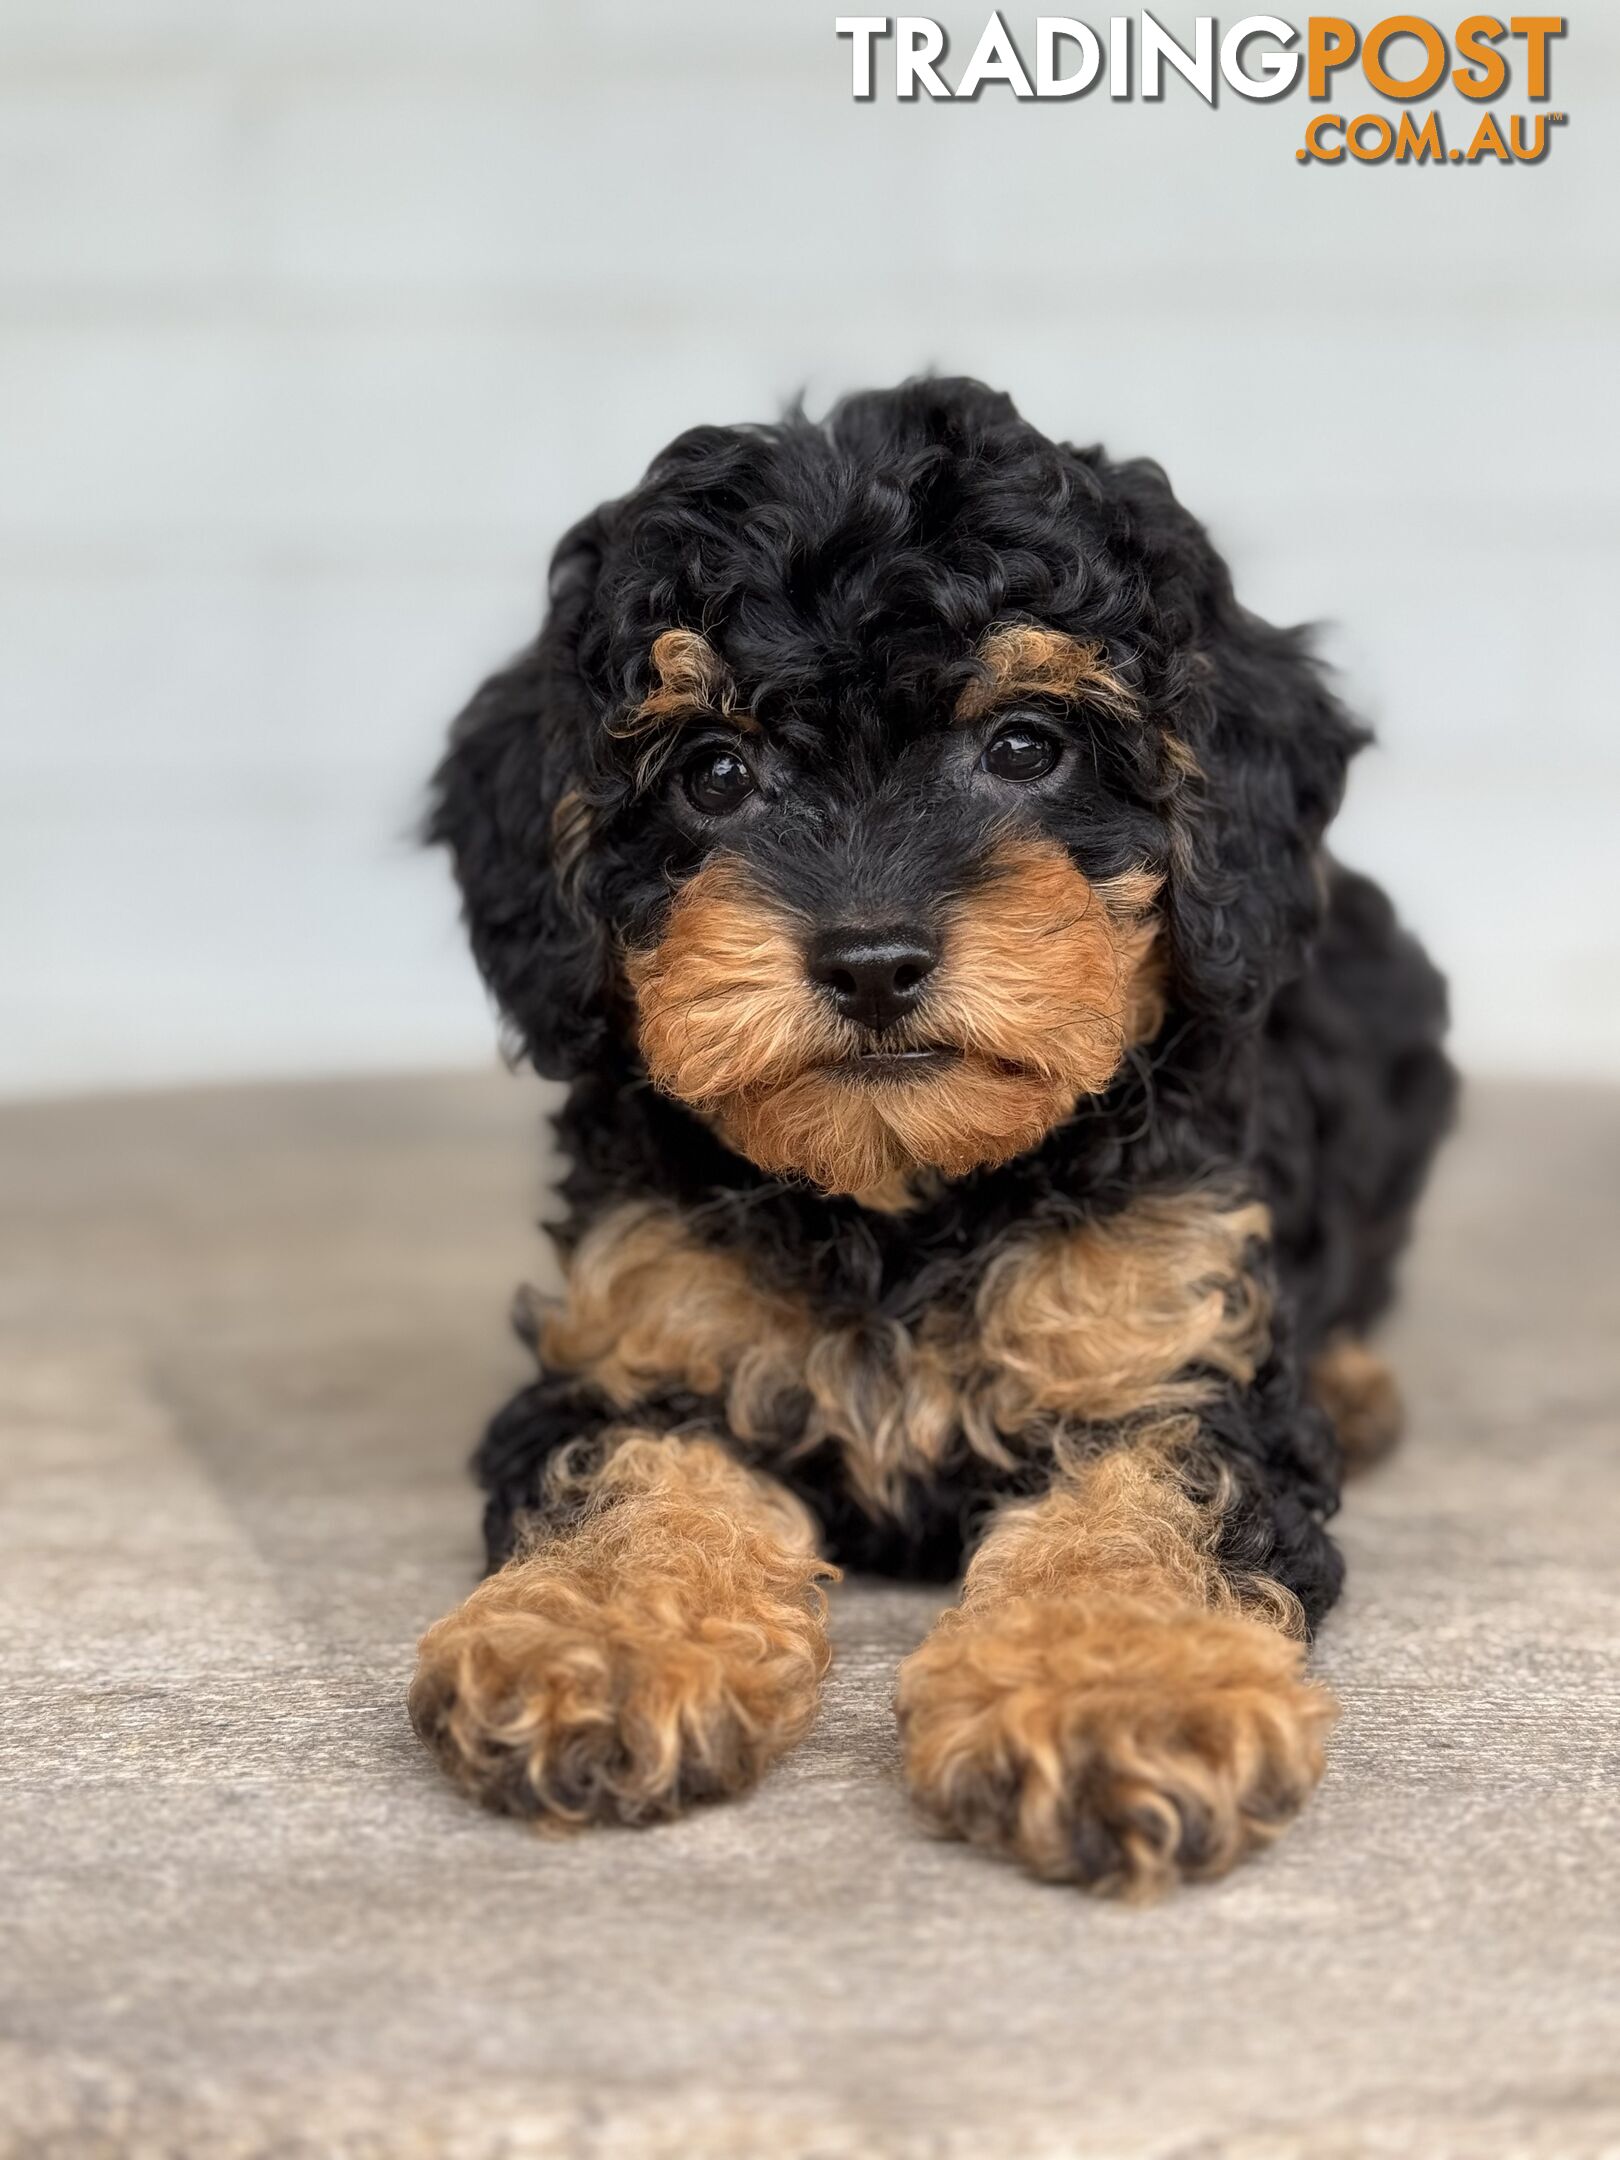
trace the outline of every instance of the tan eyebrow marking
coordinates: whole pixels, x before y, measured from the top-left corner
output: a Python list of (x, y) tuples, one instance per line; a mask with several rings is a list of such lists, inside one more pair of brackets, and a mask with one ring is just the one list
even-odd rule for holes
[(1034, 624), (1014, 623), (991, 627), (980, 642), (977, 657), (980, 672), (961, 690), (954, 715), (959, 723), (980, 719), (998, 706), (1023, 696), (1046, 695), (1101, 703), (1120, 713), (1135, 716), (1140, 708), (1134, 694), (1104, 663), (1101, 647)]
[(653, 686), (632, 713), (614, 724), (612, 733), (627, 738), (664, 725), (677, 725), (701, 717), (722, 717), (744, 732), (758, 731), (752, 715), (738, 709), (736, 687), (726, 665), (701, 633), (673, 628), (658, 635), (650, 651)]

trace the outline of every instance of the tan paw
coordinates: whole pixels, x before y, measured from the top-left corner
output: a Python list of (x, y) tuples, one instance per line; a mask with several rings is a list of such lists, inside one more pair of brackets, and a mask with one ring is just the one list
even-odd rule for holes
[(460, 1787), (493, 1808), (563, 1826), (608, 1820), (640, 1824), (671, 1816), (695, 1802), (742, 1791), (810, 1728), (829, 1658), (822, 1579), (836, 1573), (812, 1551), (807, 1528), (784, 1500), (777, 1506), (713, 1445), (639, 1440), (619, 1449), (596, 1482), (597, 1501), (576, 1527), (510, 1563), (423, 1637), (409, 1701), (414, 1728)]
[(745, 1616), (694, 1610), (664, 1584), (626, 1590), (601, 1603), (581, 1596), (541, 1558), (513, 1563), (425, 1636), (409, 1698), (413, 1725), (457, 1783), (488, 1806), (569, 1825), (604, 1819), (638, 1823), (672, 1816), (694, 1802), (742, 1791), (810, 1728), (829, 1657), (815, 1603), (776, 1601)]
[(1309, 1393), (1331, 1421), (1342, 1449), (1347, 1470), (1357, 1470), (1378, 1461), (1397, 1444), (1404, 1426), (1404, 1407), (1398, 1386), (1388, 1365), (1357, 1337), (1340, 1335), (1331, 1339), (1312, 1361), (1309, 1373)]
[(943, 1830), (1016, 1857), (1039, 1876), (1134, 1897), (1150, 1897), (1178, 1878), (1215, 1877), (1279, 1831), (1305, 1802), (1321, 1775), (1323, 1738), (1336, 1713), (1329, 1695), (1303, 1678), (1301, 1646), (1259, 1620), (1237, 1613), (1166, 1613), (1140, 1603), (1016, 1600), (985, 1613), (951, 1613), (901, 1669), (898, 1703), (908, 1776), (915, 1798)]

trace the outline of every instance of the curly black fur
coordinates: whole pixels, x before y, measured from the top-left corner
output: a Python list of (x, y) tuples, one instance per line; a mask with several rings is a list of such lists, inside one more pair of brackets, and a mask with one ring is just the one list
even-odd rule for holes
[[(1320, 845), (1363, 733), (1336, 703), (1300, 632), (1273, 629), (1237, 604), (1225, 564), (1157, 467), (1049, 442), (1001, 396), (968, 381), (930, 380), (847, 399), (824, 422), (691, 430), (661, 454), (638, 489), (579, 523), (556, 552), (545, 628), (468, 706), (437, 776), (429, 834), (452, 849), (478, 962), (529, 1059), (572, 1085), (558, 1124), (566, 1159), (564, 1249), (613, 1202), (654, 1194), (828, 1311), (915, 1321), (930, 1305), (964, 1297), (999, 1241), (1032, 1223), (1080, 1223), (1151, 1191), (1233, 1183), (1272, 1206), (1280, 1322), (1265, 1369), (1202, 1413), (1235, 1494), (1224, 1515), (1227, 1558), (1279, 1576), (1315, 1616), (1337, 1593), (1341, 1563), (1322, 1523), (1337, 1502), (1338, 1455), (1323, 1418), (1302, 1399), (1301, 1363), (1334, 1327), (1365, 1328), (1389, 1300), (1391, 1265), (1452, 1099), (1441, 982), (1373, 885), (1330, 864)], [(1018, 811), (1095, 880), (1143, 863), (1161, 873), (1171, 981), (1164, 1027), (1039, 1147), (891, 1217), (758, 1171), (678, 1103), (651, 1092), (635, 1051), (616, 953), (652, 938), (715, 838), (646, 748), (609, 727), (647, 692), (650, 647), (671, 625), (702, 629), (741, 685), (782, 777), (769, 814), (726, 832), (771, 888), (812, 919), (841, 891), (877, 891), (907, 905), (969, 888), (988, 830), (1008, 815), (965, 785), (947, 715), (988, 626), (1033, 622), (1097, 644), (1149, 719), (1137, 727), (1094, 715), (1080, 756), (1027, 794)], [(1042, 1472), (994, 1473), (967, 1454), (879, 1520), (854, 1500), (825, 1451), (775, 1465), (819, 1511), (836, 1551), (859, 1565), (950, 1575), (983, 1511)], [(495, 1419), (479, 1453), (492, 1561), (504, 1555), (550, 1450), (616, 1414), (564, 1380), (543, 1376)], [(590, 841), (568, 878), (557, 874), (553, 819), (566, 794), (589, 810)], [(714, 1424), (717, 1405), (679, 1398), (644, 1406), (648, 1419)], [(1163, 749), (1172, 736), (1191, 753), (1199, 777), (1172, 802)]]

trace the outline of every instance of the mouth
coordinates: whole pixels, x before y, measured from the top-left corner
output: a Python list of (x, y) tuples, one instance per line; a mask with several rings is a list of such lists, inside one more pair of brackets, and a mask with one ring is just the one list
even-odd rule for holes
[(952, 1046), (936, 1045), (906, 1049), (874, 1047), (842, 1061), (830, 1068), (842, 1077), (864, 1084), (923, 1079), (944, 1071), (961, 1062), (962, 1052)]

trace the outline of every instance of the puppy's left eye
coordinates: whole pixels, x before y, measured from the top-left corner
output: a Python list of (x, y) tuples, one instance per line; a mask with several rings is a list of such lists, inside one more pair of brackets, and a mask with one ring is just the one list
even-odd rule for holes
[(734, 811), (756, 791), (756, 781), (747, 763), (732, 750), (720, 746), (700, 753), (682, 770), (681, 783), (688, 798), (699, 811), (708, 816), (722, 816)]
[(1054, 736), (1021, 721), (1004, 726), (987, 746), (981, 759), (983, 769), (1001, 779), (1023, 782), (1036, 780), (1051, 772), (1061, 756), (1062, 745)]

